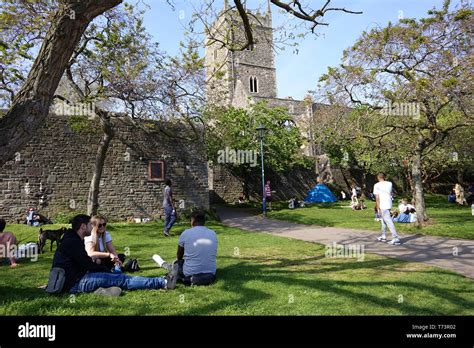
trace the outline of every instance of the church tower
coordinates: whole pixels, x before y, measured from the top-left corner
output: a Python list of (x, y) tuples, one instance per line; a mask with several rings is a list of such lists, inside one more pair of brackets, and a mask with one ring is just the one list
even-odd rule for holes
[[(206, 38), (205, 58), (206, 62), (206, 95), (208, 103), (214, 103), (220, 105), (233, 105), (239, 107), (245, 106), (247, 97), (264, 98), (276, 98), (277, 94), (276, 80), (275, 59), (273, 48), (273, 40), (272, 17), (269, 0), (267, 0), (267, 7), (264, 15), (257, 11), (252, 13), (248, 11), (255, 43), (250, 47), (241, 51), (234, 49), (243, 46), (246, 42), (244, 29), (239, 15), (236, 10), (229, 10), (228, 0), (225, 0), (223, 9), (217, 19), (212, 25)], [(226, 43), (228, 47), (223, 47), (222, 41)]]

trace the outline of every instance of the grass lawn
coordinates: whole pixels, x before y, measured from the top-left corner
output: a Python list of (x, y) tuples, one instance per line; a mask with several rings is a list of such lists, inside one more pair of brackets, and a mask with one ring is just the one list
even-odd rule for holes
[[(341, 202), (316, 204), (302, 208), (292, 210), (285, 208), (287, 204), (280, 203), (274, 206), (276, 209), (268, 214), (269, 217), (284, 220), (305, 224), (371, 230), (376, 231), (380, 230), (380, 222), (374, 221), (374, 212), (375, 202), (371, 201), (366, 202), (368, 209), (361, 211), (354, 211), (348, 207), (351, 201), (343, 201)], [(471, 213), (471, 207), (461, 206), (455, 204), (447, 203), (445, 196), (435, 195), (431, 195), (426, 197), (426, 204), (430, 221), (429, 225), (422, 228), (416, 226), (416, 224), (400, 223), (395, 224), (397, 231), (404, 233), (421, 234), (469, 239), (474, 239), (474, 217)], [(398, 207), (398, 198), (396, 204)]]
[[(209, 287), (184, 287), (180, 283), (174, 291), (154, 290), (127, 291), (120, 298), (104, 298), (91, 294), (51, 296), (36, 288), (46, 282), (53, 255), (48, 249), (35, 263), (24, 259), (16, 269), (0, 266), (0, 315), (349, 315), (474, 315), (474, 281), (446, 270), (372, 255), (365, 255), (364, 261), (359, 262), (354, 259), (326, 258), (324, 246), (316, 244), (258, 233), (247, 232), (215, 223), (208, 225), (217, 232), (219, 240), (217, 282)], [(139, 224), (116, 224), (109, 225), (115, 244), (121, 252), (128, 246), (132, 257), (139, 258), (142, 270), (138, 275), (151, 276), (162, 276), (166, 271), (157, 268), (151, 258), (152, 254), (159, 253), (166, 260), (172, 260), (175, 254), (178, 237), (187, 225), (183, 223), (173, 228), (171, 237), (165, 238), (161, 233), (162, 223)], [(24, 242), (35, 239), (37, 228), (20, 225), (8, 225), (6, 230), (14, 232)]]

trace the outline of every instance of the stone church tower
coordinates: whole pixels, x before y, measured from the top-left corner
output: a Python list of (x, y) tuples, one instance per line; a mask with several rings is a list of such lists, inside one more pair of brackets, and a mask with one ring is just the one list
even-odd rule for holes
[[(245, 107), (246, 98), (277, 98), (275, 59), (272, 45), (273, 41), (272, 16), (269, 1), (267, 1), (267, 8), (264, 14), (258, 12), (249, 16), (253, 31), (255, 44), (244, 50), (237, 50), (246, 43), (242, 24), (236, 20), (239, 16), (235, 13), (231, 16), (227, 0), (224, 4), (224, 8), (212, 26), (206, 40), (205, 56), (206, 62), (206, 80), (208, 81), (206, 91), (207, 100), (218, 104)], [(227, 48), (223, 45), (225, 41)]]
[[(246, 43), (243, 24), (237, 10), (229, 8), (228, 0), (224, 0), (224, 7), (207, 32), (205, 52), (206, 80), (206, 102), (213, 105), (232, 106), (239, 108), (248, 108), (253, 104), (259, 101), (265, 101), (268, 107), (281, 107), (286, 108), (294, 123), (299, 129), (302, 136), (306, 141), (302, 149), (303, 153), (318, 160), (321, 154), (313, 140), (314, 115), (324, 106), (313, 101), (310, 95), (306, 96), (304, 100), (297, 100), (290, 97), (282, 98), (278, 97), (276, 79), (275, 56), (273, 44), (273, 30), (270, 0), (267, 0), (265, 13), (247, 11), (249, 20), (252, 27), (255, 44), (248, 49), (240, 50)], [(322, 176), (324, 181), (332, 181), (329, 164), (320, 168), (316, 167), (316, 172)]]

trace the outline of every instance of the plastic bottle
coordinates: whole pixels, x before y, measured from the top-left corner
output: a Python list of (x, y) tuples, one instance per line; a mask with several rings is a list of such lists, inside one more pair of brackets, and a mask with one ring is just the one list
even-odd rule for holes
[(117, 263), (116, 263), (114, 267), (113, 273), (122, 273), (120, 265)]

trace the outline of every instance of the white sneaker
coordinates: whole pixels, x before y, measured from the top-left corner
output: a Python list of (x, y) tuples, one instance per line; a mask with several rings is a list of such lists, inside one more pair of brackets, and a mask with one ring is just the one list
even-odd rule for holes
[(388, 242), (388, 244), (393, 245), (399, 245), (401, 243), (399, 239), (397, 238), (396, 238), (392, 239), (392, 240)]
[(377, 240), (382, 242), (386, 242), (386, 237), (381, 235), (382, 236), (377, 237)]
[(154, 254), (152, 258), (161, 268), (164, 262), (165, 264), (165, 262), (158, 254)]
[(174, 262), (172, 266), (171, 271), (167, 274), (165, 278), (166, 280), (166, 284), (165, 289), (170, 290), (174, 289), (176, 286), (177, 277), (178, 277), (179, 266), (177, 262)]

